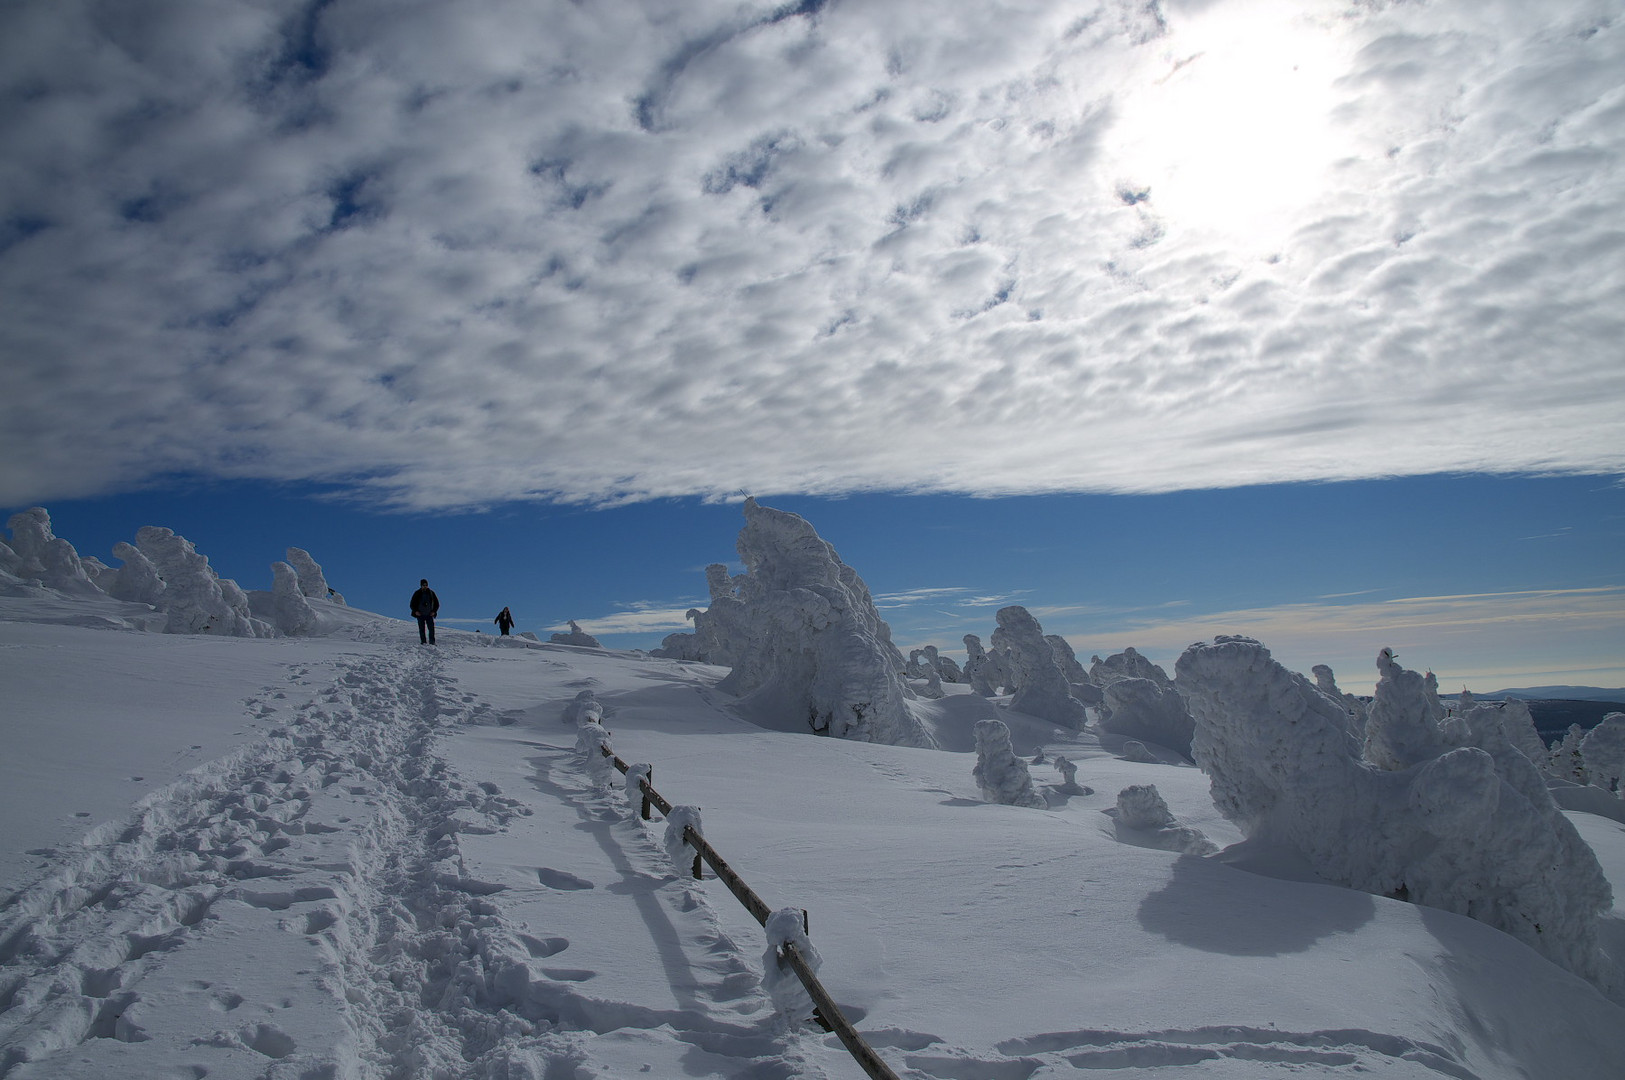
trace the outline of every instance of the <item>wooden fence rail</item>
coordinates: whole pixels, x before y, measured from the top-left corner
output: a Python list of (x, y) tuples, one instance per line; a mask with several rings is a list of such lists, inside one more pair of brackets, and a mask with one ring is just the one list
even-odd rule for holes
[[(871, 1080), (900, 1080), (897, 1076), (847, 1019), (794, 944), (787, 941), (780, 946), (780, 953), (806, 989), (815, 1006), (815, 1018), (825, 1029), (834, 1032)], [(708, 864), (750, 914), (765, 928), (772, 911), (767, 905), (692, 826), (685, 826), (682, 839), (696, 851), (692, 876), (701, 878), (701, 863)], [(673, 806), (653, 788), (651, 767), (648, 774), (638, 782), (642, 800), (640, 811), (643, 820), (650, 820), (651, 804), (669, 817)], [(622, 774), (630, 773), (631, 766), (604, 744), (598, 748)], [(807, 928), (808, 913), (803, 909), (803, 929)]]

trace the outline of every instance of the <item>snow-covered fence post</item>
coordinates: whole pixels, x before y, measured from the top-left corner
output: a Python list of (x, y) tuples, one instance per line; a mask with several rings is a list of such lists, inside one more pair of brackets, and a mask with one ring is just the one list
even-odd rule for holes
[[(693, 842), (701, 839), (703, 833), (700, 808), (693, 806), (673, 806), (667, 814), (667, 824), (663, 839), (663, 845), (674, 867), (680, 870), (687, 859), (685, 851), (693, 851), (692, 875), (695, 880), (702, 880), (702, 863), (699, 847)], [(691, 829), (693, 834), (692, 842), (688, 834)]]
[(584, 766), (594, 783), (601, 787), (608, 785), (611, 768), (610, 759), (613, 755), (609, 747), (609, 733), (598, 722), (583, 722), (578, 729), (575, 749), (577, 754), (584, 756)]
[(790, 1024), (799, 1024), (813, 1018), (817, 1009), (803, 982), (789, 965), (788, 954), (792, 949), (798, 953), (809, 973), (816, 974), (822, 963), (821, 957), (806, 935), (804, 912), (796, 908), (783, 908), (771, 914), (764, 926), (767, 939), (767, 948), (763, 956), (763, 986), (779, 1015)]
[[(584, 739), (578, 735), (577, 752), (587, 752), (625, 774), (627, 786), (640, 788), (645, 799), (644, 818), (648, 818), (648, 803), (665, 813), (668, 823), (662, 842), (675, 867), (682, 867), (688, 849), (694, 851), (693, 874), (700, 879), (702, 861), (710, 864), (719, 878), (764, 929), (775, 914), (702, 836), (699, 808), (674, 806), (654, 789), (650, 777), (653, 768), (647, 764), (629, 765), (607, 746), (607, 731), (602, 739), (590, 734)], [(817, 955), (807, 940), (810, 921), (805, 909), (783, 909), (787, 920), (799, 919), (799, 936), (781, 926), (769, 934), (771, 963), (768, 979), (778, 972), (779, 956), (799, 977), (814, 1007), (811, 1015), (826, 1031), (834, 1032), (871, 1080), (900, 1080), (850, 1023), (816, 977)]]
[(651, 807), (650, 790), (652, 790), (652, 765), (639, 763), (628, 766), (625, 772), (625, 790), (639, 792), (641, 797), (640, 815), (642, 820), (651, 820)]

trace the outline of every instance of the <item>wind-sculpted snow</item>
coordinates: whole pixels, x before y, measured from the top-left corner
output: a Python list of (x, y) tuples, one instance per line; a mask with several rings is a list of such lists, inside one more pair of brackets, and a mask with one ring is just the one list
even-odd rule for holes
[(1593, 853), (1552, 801), (1537, 770), (1485, 716), (1478, 727), (1462, 718), (1444, 727), (1431, 680), (1399, 666), (1388, 649), (1377, 658), (1380, 675), (1364, 750), (1348, 729), (1346, 708), (1273, 660), (1265, 646), (1250, 638), (1222, 637), (1187, 648), (1176, 664), (1178, 683), (1188, 696), (1197, 725), (1193, 746), (1195, 760), (1210, 777), (1214, 802), (1249, 838), (1295, 848), (1326, 880), (1471, 916), (1511, 935), (1606, 990), (1613, 988), (1616, 976), (1599, 949), (1597, 920), (1612, 904), (1611, 889)]
[(931, 736), (908, 707), (915, 696), (903, 679), (905, 663), (862, 580), (802, 517), (746, 501), (743, 509), (746, 522), (736, 545), (747, 571), (728, 582), (735, 595), (713, 596), (711, 613), (696, 622), (701, 640), (713, 639), (723, 646), (722, 655), (705, 655), (706, 661), (733, 666), (719, 688), (744, 699), (745, 707), (780, 714), (791, 712), (813, 732), (862, 741), (915, 746), (932, 746)]

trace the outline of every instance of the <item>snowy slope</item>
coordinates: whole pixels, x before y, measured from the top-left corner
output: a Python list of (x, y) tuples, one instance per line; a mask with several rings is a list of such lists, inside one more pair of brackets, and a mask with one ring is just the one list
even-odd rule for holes
[[(655, 786), (675, 803), (702, 807), (705, 835), (772, 907), (806, 907), (826, 986), (900, 1076), (954, 1080), (1084, 1076), (1618, 1078), (1625, 1058), (1625, 1009), (1507, 936), (1466, 918), (1300, 879), (1267, 853), (1235, 848), (1205, 860), (1153, 848), (1103, 813), (1127, 785), (1155, 783), (1177, 816), (1225, 847), (1241, 838), (1215, 811), (1195, 768), (1124, 761), (1095, 742), (965, 696), (940, 702), (936, 734), (949, 751), (850, 743), (747, 724), (716, 688), (724, 668), (442, 630), (438, 649), (417, 646), (414, 626), (361, 613), (327, 611), (329, 637), (227, 640), (108, 629), (117, 619), (38, 595), (0, 601), (0, 1072), (8, 1078), (173, 1077), (463, 1077), (556, 1080), (640, 1076), (861, 1077), (835, 1037), (779, 1023), (761, 987), (763, 932), (718, 881), (690, 882), (665, 857), (660, 820), (644, 824), (618, 787), (598, 788), (584, 770), (562, 710), (584, 688), (595, 692), (620, 756), (652, 765)], [(983, 804), (971, 775), (970, 725), (991, 714), (1009, 721), (1021, 752), (1064, 752), (1092, 794), (1064, 796), (1053, 765), (1032, 767), (1053, 804), (1046, 811)], [(1617, 887), (1625, 885), (1625, 829), (1603, 816), (1571, 813)]]

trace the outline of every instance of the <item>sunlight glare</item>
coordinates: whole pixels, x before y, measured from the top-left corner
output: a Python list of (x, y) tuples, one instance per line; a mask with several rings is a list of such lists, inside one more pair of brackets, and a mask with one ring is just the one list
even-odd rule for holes
[(1298, 213), (1323, 191), (1328, 168), (1344, 149), (1332, 125), (1333, 84), (1349, 61), (1334, 24), (1305, 18), (1301, 5), (1263, 0), (1224, 0), (1175, 24), (1145, 82), (1126, 95), (1116, 129), (1119, 197), (1137, 200), (1171, 232), (1207, 233), (1244, 246), (1266, 248), (1280, 242), (1291, 229)]

